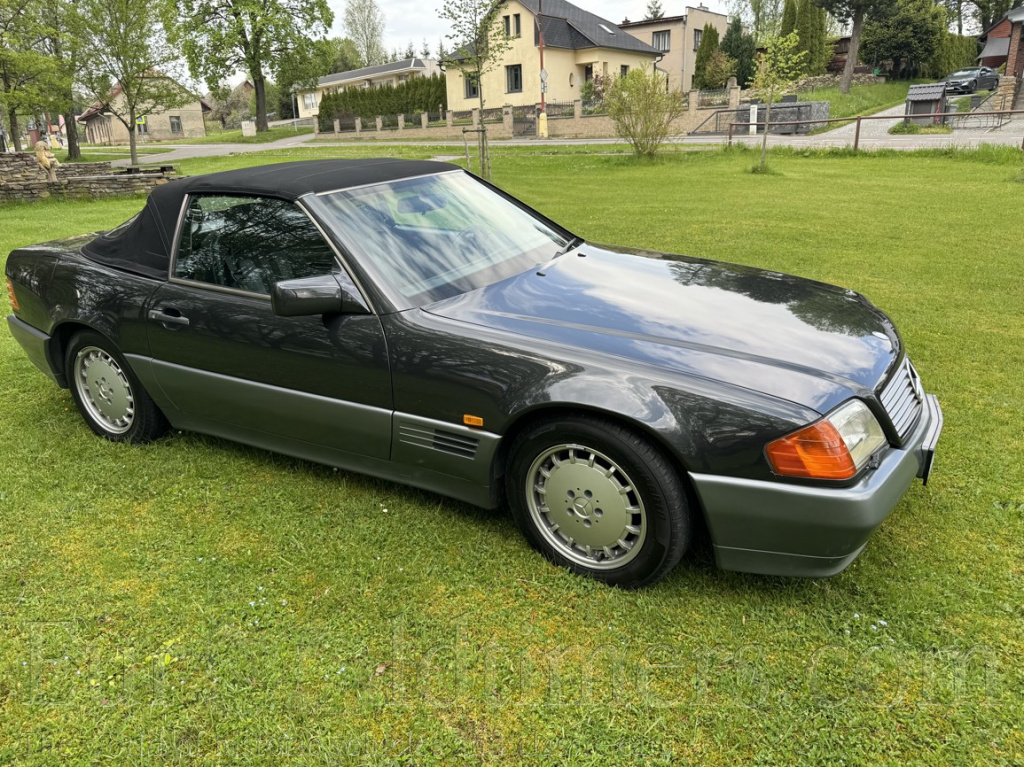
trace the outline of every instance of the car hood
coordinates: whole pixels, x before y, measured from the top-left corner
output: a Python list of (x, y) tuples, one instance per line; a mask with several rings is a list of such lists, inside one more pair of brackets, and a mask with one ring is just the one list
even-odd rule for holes
[(587, 244), (531, 271), (423, 308), (435, 315), (650, 364), (671, 371), (718, 380), (778, 397), (824, 412), (850, 396), (873, 390), (898, 354), (900, 341), (890, 320), (858, 293), (810, 280), (749, 267), (645, 251), (597, 247)]

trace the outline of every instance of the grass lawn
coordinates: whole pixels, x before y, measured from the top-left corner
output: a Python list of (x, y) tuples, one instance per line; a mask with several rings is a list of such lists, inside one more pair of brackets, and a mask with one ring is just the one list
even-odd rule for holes
[(296, 128), (283, 126), (271, 128), (267, 131), (258, 133), (251, 137), (244, 137), (240, 129), (215, 132), (209, 129), (205, 137), (176, 140), (168, 142), (174, 144), (204, 144), (221, 143), (254, 144), (271, 142), (298, 135), (312, 134), (312, 127)]
[(873, 114), (905, 102), (910, 86), (924, 81), (893, 81), (877, 84), (851, 86), (850, 94), (842, 94), (838, 87), (813, 90), (799, 94), (799, 101), (830, 101), (830, 117), (835, 120)]
[[(34, 369), (8, 333), (0, 333), (0, 477), (0, 764), (651, 765), (1018, 765), (1024, 762), (1024, 608), (1024, 386), (1021, 243), (1003, 227), (978, 227), (974, 200), (1012, 211), (1024, 207), (1020, 154), (1008, 151), (861, 154), (772, 151), (772, 174), (753, 176), (754, 151), (677, 152), (652, 165), (619, 156), (494, 148), (495, 182), (588, 239), (715, 257), (795, 273), (861, 290), (894, 318), (925, 383), (943, 402), (947, 422), (930, 485), (915, 485), (854, 565), (831, 580), (792, 580), (720, 572), (700, 549), (658, 587), (636, 594), (609, 589), (550, 566), (521, 541), (511, 521), (437, 496), (200, 436), (179, 433), (146, 447), (115, 445), (93, 437), (69, 398)], [(0, 206), (0, 258), (16, 246), (116, 225), (140, 208), (141, 199)], [(190, 161), (184, 172), (285, 159), (277, 154)], [(367, 147), (379, 155), (432, 156), (430, 147)]]

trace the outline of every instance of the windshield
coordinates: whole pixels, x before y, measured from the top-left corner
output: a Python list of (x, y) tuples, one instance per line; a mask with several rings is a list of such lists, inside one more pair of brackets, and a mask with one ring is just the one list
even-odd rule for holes
[(966, 70), (960, 70), (949, 76), (953, 78), (962, 77), (968, 77), (973, 76), (977, 74), (979, 70), (975, 69), (970, 69)]
[(571, 236), (552, 227), (467, 174), (456, 172), (398, 181), (321, 195), (329, 222), (379, 280), (416, 307), (489, 285), (553, 258), (570, 243)]

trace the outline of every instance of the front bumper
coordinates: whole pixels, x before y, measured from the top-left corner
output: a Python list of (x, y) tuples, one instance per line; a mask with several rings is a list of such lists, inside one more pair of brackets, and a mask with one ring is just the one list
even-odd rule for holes
[(842, 571), (860, 554), (872, 532), (888, 517), (916, 477), (927, 481), (943, 422), (942, 412), (935, 395), (926, 395), (921, 418), (904, 449), (891, 448), (879, 465), (851, 487), (837, 488), (817, 487), (699, 474), (690, 475), (704, 508), (718, 564), (722, 569), (785, 576), (826, 577)]

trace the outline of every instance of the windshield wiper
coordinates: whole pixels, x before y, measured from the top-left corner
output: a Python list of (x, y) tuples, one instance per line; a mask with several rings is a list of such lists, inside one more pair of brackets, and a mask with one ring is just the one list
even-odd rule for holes
[(575, 236), (565, 245), (565, 247), (556, 252), (555, 256), (556, 258), (563, 255), (574, 248), (584, 244), (584, 241), (581, 237)]

